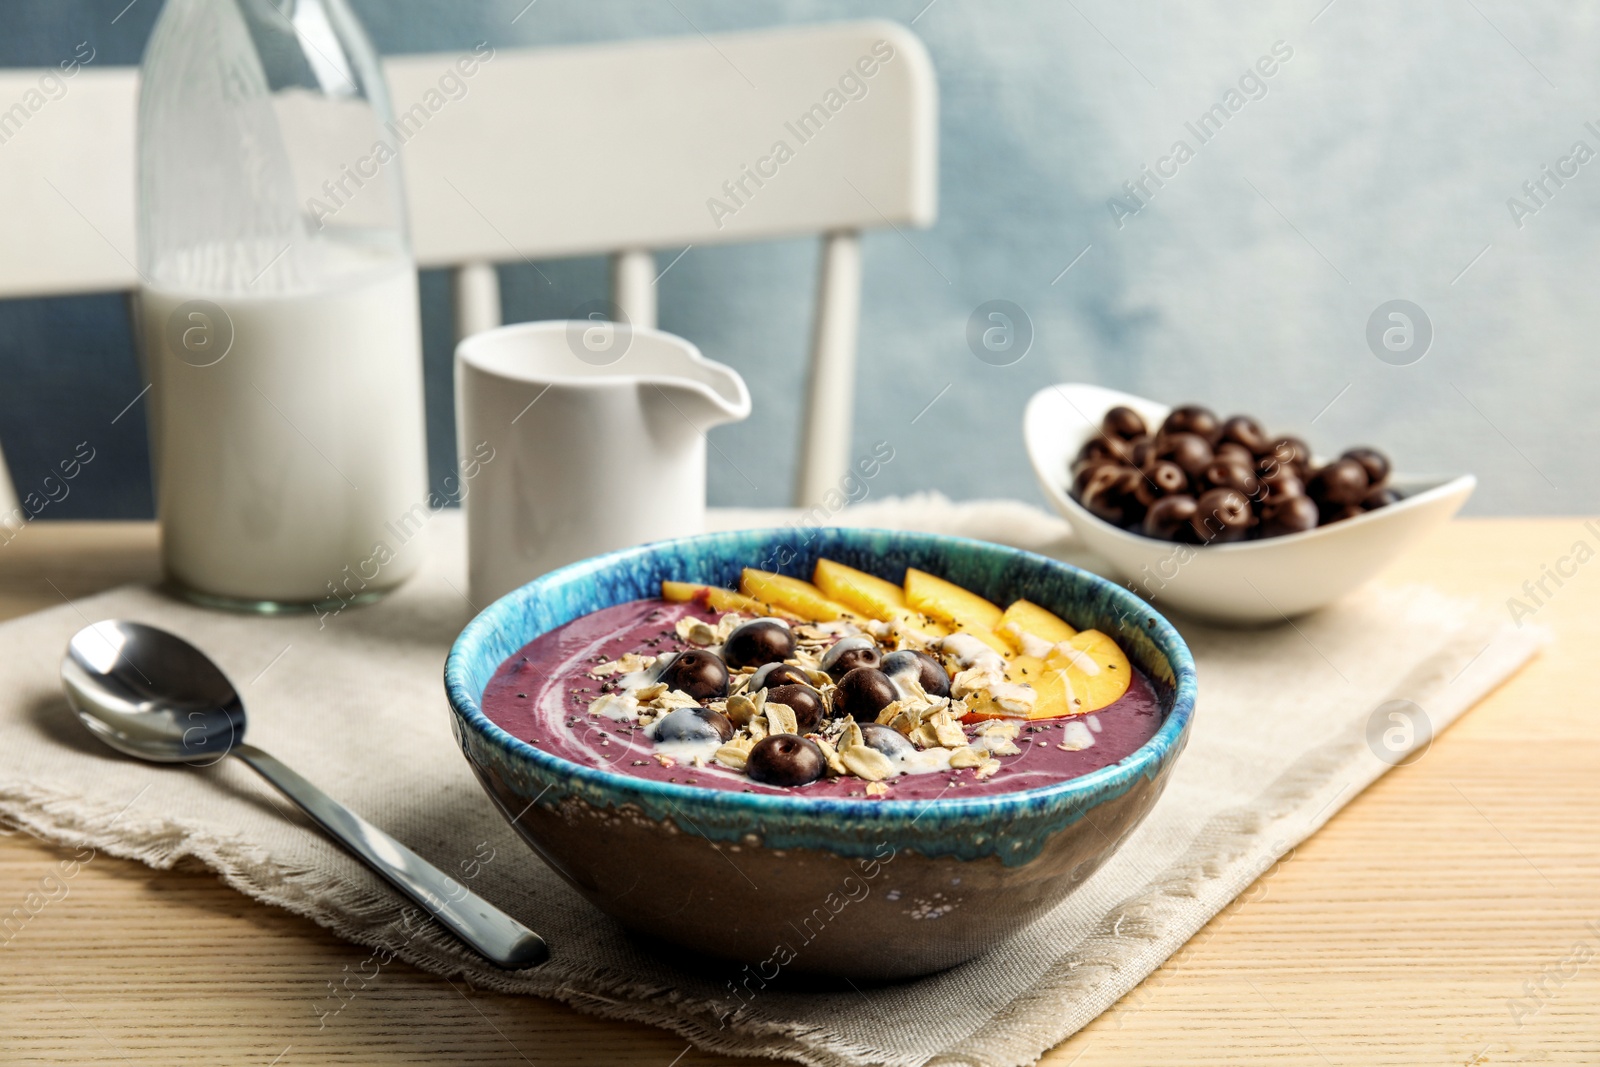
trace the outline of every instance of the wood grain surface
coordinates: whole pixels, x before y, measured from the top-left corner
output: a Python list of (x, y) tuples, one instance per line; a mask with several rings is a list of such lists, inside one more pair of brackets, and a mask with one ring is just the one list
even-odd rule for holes
[[(1526, 621), (1550, 627), (1558, 642), (1460, 721), (1417, 762), (1389, 773), (1251, 888), (1127, 998), (1044, 1059), (1057, 1067), (1123, 1064), (1600, 1064), (1600, 702), (1593, 682), (1600, 644), (1600, 564), (1585, 562)], [(243, 898), (203, 871), (160, 872), (106, 857), (90, 857), (64, 880), (58, 866), (74, 854), (14, 833), (0, 837), (0, 914), (36, 891), (51, 899), (23, 928), (0, 938), (0, 1063), (279, 1064), (691, 1065), (735, 1062), (697, 1051), (667, 1032), (598, 1020), (546, 1001), (490, 994), (394, 964), (337, 1015), (319, 1020), (316, 1006), (366, 954), (298, 918)], [(0, 616), (13, 616), (155, 572), (155, 532), (149, 524), (38, 524), (0, 549)], [(1421, 580), (1502, 606), (1582, 539), (1600, 541), (1576, 519), (1457, 521), (1398, 563), (1382, 581)]]

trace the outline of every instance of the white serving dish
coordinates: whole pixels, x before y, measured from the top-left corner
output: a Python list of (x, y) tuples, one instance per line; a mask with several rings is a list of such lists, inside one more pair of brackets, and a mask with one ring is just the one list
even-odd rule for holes
[(1403, 497), (1402, 501), (1366, 514), (1301, 533), (1263, 540), (1199, 546), (1173, 544), (1128, 532), (1094, 516), (1069, 496), (1070, 464), (1111, 407), (1124, 404), (1138, 412), (1153, 429), (1170, 410), (1164, 404), (1089, 384), (1063, 384), (1044, 388), (1031, 398), (1024, 416), (1024, 440), (1037, 478), (1047, 497), (1070, 522), (1084, 548), (1108, 561), (1130, 588), (1155, 605), (1210, 620), (1244, 624), (1275, 623), (1322, 607), (1362, 584), (1430, 530), (1450, 520), (1476, 487), (1475, 476), (1434, 477), (1391, 475), (1390, 483)]

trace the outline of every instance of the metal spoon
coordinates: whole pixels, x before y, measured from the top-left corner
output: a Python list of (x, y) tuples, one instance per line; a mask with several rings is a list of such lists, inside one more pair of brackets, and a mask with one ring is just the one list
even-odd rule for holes
[(431, 914), (468, 945), (501, 967), (520, 970), (546, 962), (549, 952), (543, 939), (329, 796), (270, 755), (243, 741), (247, 718), (241, 700), (226, 676), (205, 654), (171, 633), (144, 624), (108, 619), (80, 630), (70, 641), (60, 671), (69, 701), (85, 726), (102, 741), (124, 754), (155, 762), (209, 765), (228, 755), (237, 756), (297, 804), (331, 836)]

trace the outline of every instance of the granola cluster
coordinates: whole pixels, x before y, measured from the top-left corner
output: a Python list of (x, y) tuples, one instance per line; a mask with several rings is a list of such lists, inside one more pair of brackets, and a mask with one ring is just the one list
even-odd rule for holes
[[(701, 700), (658, 679), (681, 652), (655, 655), (633, 652), (594, 666), (588, 673), (606, 683), (589, 708), (590, 714), (636, 723), (658, 742), (653, 757), (665, 766), (717, 767), (771, 783), (774, 778), (753, 773), (752, 756), (765, 739), (786, 736), (805, 738), (820, 754), (822, 776), (860, 779), (866, 796), (885, 796), (890, 780), (902, 774), (970, 768), (980, 781), (1001, 770), (1000, 757), (1021, 753), (1015, 739), (1032, 703), (1032, 688), (1006, 681), (1004, 659), (986, 648), (976, 650), (958, 641), (931, 639), (909, 627), (858, 626), (851, 621), (786, 623), (794, 636), (791, 654), (758, 667), (728, 667), (726, 695)], [(933, 656), (949, 677), (949, 696), (931, 694), (914, 673), (892, 674), (893, 697), (866, 720), (847, 706), (836, 676), (823, 667), (829, 649), (848, 637), (877, 654), (908, 649)], [(755, 620), (754, 615), (728, 611), (713, 624), (695, 616), (677, 621), (676, 633), (684, 644), (719, 656), (736, 629)], [(702, 709), (707, 722), (726, 721), (727, 735), (690, 742), (661, 742), (658, 725), (678, 709)], [(795, 705), (797, 685), (755, 685), (780, 662), (804, 678), (821, 702), (820, 722), (806, 723), (807, 711), (771, 698), (786, 691)], [(894, 730), (895, 737), (886, 736), (878, 727)]]

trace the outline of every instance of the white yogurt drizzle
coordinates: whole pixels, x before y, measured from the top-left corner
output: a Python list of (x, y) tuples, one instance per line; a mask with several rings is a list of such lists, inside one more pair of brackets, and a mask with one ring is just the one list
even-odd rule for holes
[(927, 695), (920, 682), (921, 670), (919, 665), (913, 664), (900, 670), (886, 675), (896, 691), (897, 698), (902, 701), (919, 699)]
[[(1005, 680), (1006, 662), (1005, 658), (981, 640), (969, 634), (958, 632), (941, 639), (940, 647), (955, 657), (963, 671), (976, 671), (981, 673), (981, 686), (996, 701), (1011, 701), (1023, 707), (1031, 707), (1035, 700), (1035, 689), (1024, 683), (1015, 683)], [(953, 694), (961, 695), (953, 689)]]
[(969, 668), (992, 664), (996, 666), (1003, 672), (1005, 664), (1004, 658), (986, 643), (970, 634), (957, 632), (944, 637), (940, 643), (941, 649), (953, 655), (961, 668)]
[(618, 688), (625, 693), (629, 693), (657, 682), (667, 667), (678, 654), (674, 651), (659, 655), (652, 665), (643, 669), (625, 674), (618, 678)]
[(1063, 728), (1063, 739), (1060, 747), (1075, 751), (1090, 748), (1096, 743), (1093, 733), (1081, 720), (1074, 719), (1067, 722)]
[(653, 746), (651, 751), (669, 756), (681, 765), (693, 765), (697, 757), (705, 767), (710, 765), (713, 757), (723, 743), (719, 738), (712, 738), (700, 740), (688, 739), (657, 741), (656, 735), (663, 720), (659, 719), (642, 729), (642, 733), (651, 740)]
[(638, 705), (636, 699), (629, 692), (603, 694), (590, 703), (589, 712), (617, 721), (632, 721), (638, 718)]
[(910, 775), (941, 772), (950, 770), (950, 758), (953, 750), (943, 748), (915, 750), (888, 757), (900, 774)]
[(1040, 659), (1046, 658), (1057, 646), (1022, 629), (1013, 622), (1005, 625), (1002, 629), (1018, 641), (1022, 654), (1028, 656)]
[(1101, 671), (1100, 665), (1088, 654), (1067, 643), (1063, 642), (1055, 647), (1071, 664), (1085, 675), (1091, 677), (1098, 675)]

